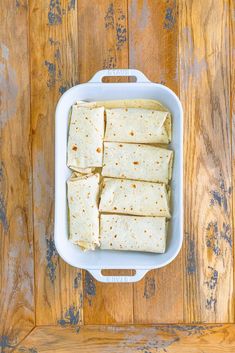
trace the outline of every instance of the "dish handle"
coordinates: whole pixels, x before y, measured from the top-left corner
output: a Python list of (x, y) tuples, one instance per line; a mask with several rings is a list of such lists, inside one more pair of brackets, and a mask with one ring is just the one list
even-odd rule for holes
[(136, 271), (135, 275), (127, 276), (104, 276), (101, 271), (103, 270), (92, 269), (88, 269), (88, 270), (97, 281), (109, 283), (118, 283), (120, 282), (125, 283), (136, 282), (142, 279), (144, 276), (149, 270), (142, 269), (136, 270)]
[(96, 73), (91, 79), (89, 82), (92, 83), (102, 83), (102, 79), (105, 77), (125, 76), (127, 77), (131, 76), (136, 78), (136, 82), (140, 82), (142, 83), (146, 82), (150, 82), (148, 79), (141, 71), (133, 69), (109, 69), (105, 70), (101, 70), (97, 72)]

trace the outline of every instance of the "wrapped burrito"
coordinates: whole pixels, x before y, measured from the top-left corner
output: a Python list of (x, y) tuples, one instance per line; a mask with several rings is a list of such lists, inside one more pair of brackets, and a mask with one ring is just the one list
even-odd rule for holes
[(166, 218), (162, 217), (141, 217), (135, 216), (113, 215), (102, 214), (100, 221), (100, 235), (101, 249), (118, 250), (140, 251), (160, 253), (165, 253), (167, 228), (166, 225)]
[(106, 109), (106, 124), (105, 141), (120, 142), (143, 143), (162, 143), (166, 144), (170, 142), (171, 136), (171, 118), (170, 113), (160, 111), (136, 108), (120, 108), (116, 109)]
[(70, 239), (72, 243), (79, 245), (83, 249), (95, 249), (96, 245), (99, 245), (99, 215), (98, 208), (99, 186), (99, 174), (81, 175), (74, 174), (67, 180), (67, 191), (69, 210), (69, 221)]
[(172, 169), (173, 151), (157, 147), (138, 144), (132, 144), (118, 143), (104, 142), (104, 153), (102, 175), (110, 177), (142, 180), (167, 183), (171, 178)]
[(165, 184), (152, 183), (148, 182), (121, 179), (105, 178), (103, 179), (101, 197), (99, 208), (100, 212), (115, 213), (130, 214), (148, 216), (155, 216), (170, 217), (169, 200), (167, 189)]
[(72, 108), (72, 113), (70, 121), (68, 144), (68, 157), (67, 164), (69, 168), (82, 173), (87, 173), (91, 172), (93, 168), (102, 166), (103, 145), (104, 125), (104, 107), (94, 108), (74, 106)]

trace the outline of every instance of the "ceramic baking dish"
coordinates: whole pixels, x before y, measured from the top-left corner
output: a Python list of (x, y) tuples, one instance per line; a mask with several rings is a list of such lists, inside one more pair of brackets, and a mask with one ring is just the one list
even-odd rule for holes
[[(181, 104), (177, 96), (170, 89), (163, 85), (150, 82), (143, 73), (137, 70), (127, 69), (104, 70), (97, 72), (89, 82), (75, 86), (64, 93), (57, 104), (55, 118), (55, 214), (54, 237), (57, 250), (60, 255), (66, 262), (75, 267), (88, 270), (97, 280), (104, 282), (134, 282), (140, 280), (149, 270), (159, 268), (167, 265), (176, 257), (179, 252), (182, 245), (183, 235), (183, 113)], [(134, 98), (141, 98), (158, 100), (170, 110), (172, 114), (172, 122), (173, 127), (172, 134), (172, 141), (169, 147), (174, 150), (174, 154), (173, 174), (171, 183), (172, 191), (171, 204), (172, 216), (168, 232), (166, 252), (162, 254), (100, 250), (84, 252), (80, 250), (78, 246), (73, 245), (68, 239), (68, 225), (66, 191), (66, 181), (69, 177), (71, 172), (66, 165), (67, 145), (68, 121), (69, 109), (78, 100), (92, 101), (105, 100), (128, 99)], [(136, 270), (135, 275), (131, 276), (104, 276), (101, 272), (102, 269), (131, 269)], [(136, 82), (126, 83), (103, 83), (102, 79), (107, 76), (132, 76), (136, 77)]]

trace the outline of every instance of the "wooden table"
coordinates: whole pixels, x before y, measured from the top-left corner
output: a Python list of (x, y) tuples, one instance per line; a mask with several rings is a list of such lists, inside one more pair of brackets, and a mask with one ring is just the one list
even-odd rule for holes
[[(234, 271), (233, 251), (234, 225), (233, 204), (235, 200), (233, 172), (235, 159), (234, 79), (235, 27), (235, 2), (223, 0), (7, 0), (1, 0), (0, 27), (1, 38), (0, 51), (1, 97), (0, 232), (1, 239), (0, 256), (0, 290), (0, 351), (31, 352), (87, 352), (144, 353), (167, 352), (171, 353), (224, 352), (235, 352)], [(69, 266), (57, 255), (53, 239), (54, 171), (54, 110), (59, 97), (70, 87), (89, 80), (97, 70), (128, 67), (142, 70), (150, 80), (161, 83), (171, 88), (180, 96), (184, 109), (184, 180), (185, 224), (183, 249), (175, 261), (163, 269), (152, 271), (140, 282), (133, 284), (103, 284), (95, 281), (89, 273)]]

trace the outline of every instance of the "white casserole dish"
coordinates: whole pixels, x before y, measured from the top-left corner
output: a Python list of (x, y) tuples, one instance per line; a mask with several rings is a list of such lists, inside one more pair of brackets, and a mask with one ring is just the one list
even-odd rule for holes
[[(114, 69), (112, 70), (104, 70), (97, 72), (89, 82), (75, 86), (64, 93), (57, 104), (55, 118), (55, 218), (54, 233), (55, 245), (59, 254), (66, 262), (75, 267), (88, 270), (97, 280), (104, 282), (134, 282), (140, 280), (149, 270), (159, 268), (167, 265), (175, 258), (181, 249), (183, 237), (183, 113), (181, 104), (175, 93), (168, 88), (160, 84), (156, 84), (149, 81), (144, 74), (137, 70), (127, 69)], [(166, 253), (160, 254), (133, 252), (111, 251), (100, 250), (84, 252), (80, 250), (78, 246), (73, 245), (68, 239), (68, 221), (67, 212), (66, 181), (72, 173), (66, 165), (67, 147), (68, 119), (70, 107), (78, 100), (92, 101), (105, 100), (128, 99), (133, 99), (135, 98), (153, 99), (159, 101), (171, 111), (172, 115), (172, 141), (169, 148), (174, 150), (174, 155), (173, 174), (171, 184), (172, 189), (171, 202), (172, 216), (168, 232)], [(104, 269), (132, 269), (136, 270), (135, 276), (104, 276), (100, 271)], [(130, 83), (103, 83), (102, 79), (107, 76), (136, 76), (136, 82)]]

